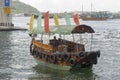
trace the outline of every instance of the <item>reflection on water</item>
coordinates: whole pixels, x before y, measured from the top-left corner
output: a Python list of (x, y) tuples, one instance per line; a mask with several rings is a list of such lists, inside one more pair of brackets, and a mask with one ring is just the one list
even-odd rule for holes
[(95, 80), (96, 75), (91, 71), (93, 70), (87, 69), (82, 69), (78, 71), (65, 71), (52, 69), (44, 66), (37, 65), (34, 67), (32, 68), (36, 71), (36, 75), (29, 78), (29, 80), (35, 79), (39, 80), (43, 80), (41, 79), (46, 80)]
[[(4, 32), (0, 32), (0, 79), (4, 79), (9, 78), (10, 80), (11, 76), (11, 70), (9, 69), (11, 62), (8, 60), (11, 60), (12, 54), (10, 54), (10, 45), (11, 47), (10, 36), (11, 32), (6, 33)], [(8, 46), (9, 46), (9, 47), (8, 48)], [(8, 54), (8, 52), (9, 52), (9, 53)], [(7, 55), (7, 56), (6, 57), (6, 55)]]
[(10, 32), (4, 31), (6, 32), (0, 32), (0, 80), (5, 80), (9, 79), (7, 80), (16, 79), (21, 79), (27, 77), (25, 78), (29, 77), (26, 75), (29, 75), (30, 70), (31, 71), (29, 67), (31, 66), (29, 65), (27, 64), (31, 62), (27, 61), (28, 59), (29, 61), (29, 57), (27, 56), (31, 56), (29, 54), (29, 40), (28, 42), (29, 36), (27, 36), (27, 33), (29, 32), (19, 31), (14, 31)]

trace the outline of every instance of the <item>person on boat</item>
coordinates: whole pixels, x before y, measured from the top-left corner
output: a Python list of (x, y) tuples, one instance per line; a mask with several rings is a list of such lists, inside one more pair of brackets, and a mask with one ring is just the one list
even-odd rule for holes
[(51, 44), (53, 46), (54, 52), (58, 50), (59, 41), (56, 39), (56, 36), (54, 36), (54, 40), (53, 38)]
[(63, 43), (61, 38), (58, 38), (58, 41), (59, 45), (62, 45)]

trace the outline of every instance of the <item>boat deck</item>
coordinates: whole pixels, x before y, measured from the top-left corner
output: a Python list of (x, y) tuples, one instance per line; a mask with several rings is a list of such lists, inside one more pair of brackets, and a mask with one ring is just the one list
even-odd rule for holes
[[(47, 44), (42, 43), (42, 42), (37, 40), (33, 40), (33, 44), (40, 48), (45, 50), (49, 50), (51, 54), (52, 53), (56, 51), (58, 51), (62, 53), (71, 52), (69, 53), (81, 52), (85, 51), (84, 45), (77, 43), (72, 42), (67, 40), (63, 40), (63, 38), (60, 42), (59, 40), (55, 42), (54, 40), (49, 40), (51, 41)], [(57, 44), (57, 45), (56, 46), (56, 44)]]

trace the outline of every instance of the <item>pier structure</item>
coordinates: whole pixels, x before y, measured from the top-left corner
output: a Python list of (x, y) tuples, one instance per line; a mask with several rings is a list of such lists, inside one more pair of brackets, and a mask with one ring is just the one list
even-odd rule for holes
[(0, 26), (3, 27), (14, 27), (13, 22), (12, 24), (12, 20), (11, 7), (11, 0), (0, 0)]
[(0, 0), (0, 31), (6, 31), (19, 30), (27, 30), (19, 27), (14, 26), (14, 24), (12, 22), (12, 15), (11, 11), (12, 5), (12, 0)]

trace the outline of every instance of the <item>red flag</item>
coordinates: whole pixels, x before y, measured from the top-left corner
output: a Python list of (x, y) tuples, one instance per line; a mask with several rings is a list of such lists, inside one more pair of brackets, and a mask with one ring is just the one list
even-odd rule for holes
[(76, 25), (77, 25), (81, 24), (79, 22), (79, 18), (77, 12), (74, 16), (74, 21)]
[(49, 11), (45, 13), (44, 16), (44, 29), (47, 34), (49, 31)]

